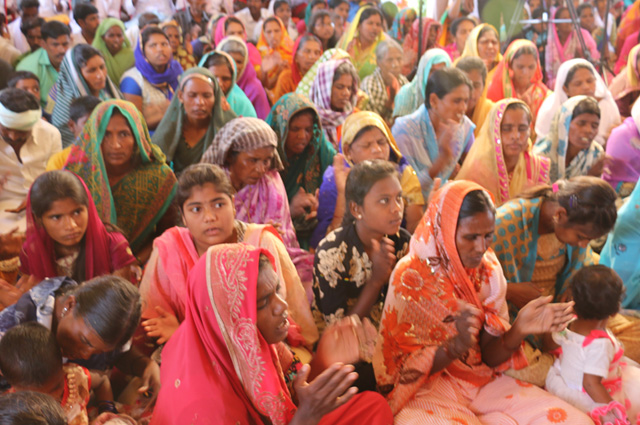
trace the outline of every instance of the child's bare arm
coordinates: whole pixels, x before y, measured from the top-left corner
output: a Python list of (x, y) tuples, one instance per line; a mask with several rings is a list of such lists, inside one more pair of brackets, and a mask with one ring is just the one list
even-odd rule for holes
[(102, 373), (94, 371), (90, 371), (91, 377), (91, 390), (93, 390), (96, 399), (100, 402), (104, 401), (108, 401), (113, 402), (113, 394), (111, 384), (108, 376)]
[(603, 378), (601, 376), (593, 375), (585, 373), (583, 376), (583, 387), (592, 400), (598, 403), (603, 403), (608, 404), (613, 400), (609, 393), (601, 382)]

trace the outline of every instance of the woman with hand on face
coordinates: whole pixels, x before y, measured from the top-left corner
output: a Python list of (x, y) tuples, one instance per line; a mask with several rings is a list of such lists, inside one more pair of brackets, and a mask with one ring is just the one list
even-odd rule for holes
[(217, 133), (212, 144), (203, 156), (202, 162), (218, 165), (226, 170), (235, 191), (234, 198), (237, 219), (247, 223), (270, 224), (277, 228), (297, 269), (303, 284), (310, 285), (313, 256), (308, 252), (300, 248), (292, 221), (287, 194), (279, 172), (283, 167), (277, 151), (278, 137), (268, 124), (259, 119), (245, 117), (232, 120)]
[(147, 128), (140, 113), (132, 103), (121, 100), (110, 100), (101, 103), (96, 107), (86, 123), (83, 131), (72, 146), (65, 168), (81, 177), (85, 182), (95, 202), (99, 217), (104, 222), (119, 226), (127, 236), (132, 249), (141, 264), (145, 263), (151, 251), (151, 244), (154, 237), (173, 225), (175, 221), (175, 212), (170, 206), (175, 193), (176, 177), (165, 161), (165, 156), (157, 146), (151, 143)]
[(154, 131), (164, 116), (176, 89), (178, 85), (178, 80), (183, 71), (182, 67), (173, 57), (172, 49), (166, 34), (159, 27), (150, 27), (143, 30), (135, 50), (135, 67), (125, 72), (120, 83), (120, 87), (125, 99), (133, 103), (142, 113), (149, 129)]
[(376, 67), (376, 60), (375, 51), (378, 44), (388, 36), (383, 31), (383, 26), (384, 18), (382, 12), (376, 7), (369, 5), (365, 5), (359, 9), (348, 30), (344, 33), (337, 46), (350, 54), (353, 63), (357, 70), (359, 78), (362, 79), (373, 73)]
[(108, 76), (114, 84), (119, 85), (122, 75), (128, 70), (135, 65), (134, 53), (131, 47), (128, 37), (126, 37), (124, 24), (119, 19), (111, 18), (106, 18), (100, 24), (96, 31), (96, 35), (92, 44), (93, 47), (99, 50), (102, 54), (107, 68)]
[(84, 96), (93, 96), (102, 100), (115, 99), (121, 99), (122, 97), (117, 85), (109, 78), (105, 61), (101, 53), (95, 48), (85, 44), (80, 44), (68, 50), (62, 63), (57, 82), (50, 92), (47, 110), (51, 115), (52, 123), (61, 132), (63, 147), (67, 147), (74, 142), (74, 135), (69, 126), (69, 109), (72, 101), (76, 98)]
[(531, 124), (531, 113), (525, 102), (515, 99), (504, 99), (495, 104), (456, 177), (456, 180), (470, 180), (479, 184), (492, 195), (497, 206), (501, 205), (526, 190), (538, 185), (549, 183), (549, 173), (550, 163), (549, 159), (532, 153), (529, 136)]
[[(314, 358), (309, 365), (304, 364), (283, 344), (289, 329), (288, 303), (277, 293), (282, 284), (274, 269), (278, 265), (267, 251), (242, 244), (223, 244), (209, 249), (190, 272), (186, 298), (186, 316), (183, 323), (163, 350), (162, 384), (151, 425), (181, 425), (185, 418), (194, 418), (211, 423), (269, 423), (286, 425), (349, 424), (361, 422), (374, 425), (392, 425), (393, 419), (388, 406), (380, 395), (372, 392), (358, 394), (352, 385), (357, 377), (351, 364), (370, 354), (372, 330), (369, 324), (350, 318), (331, 328), (320, 341)], [(243, 335), (243, 338), (228, 338), (227, 335)]]
[(341, 135), (342, 125), (347, 117), (355, 110), (359, 80), (356, 70), (349, 59), (342, 59), (338, 60), (332, 60), (322, 63), (318, 68), (317, 74), (311, 87), (310, 100), (315, 104), (321, 119), (324, 135), (332, 145), (337, 148)]
[(279, 18), (273, 16), (266, 19), (262, 25), (262, 31), (256, 47), (257, 47), (262, 57), (262, 64), (258, 72), (258, 76), (265, 89), (269, 90), (273, 89), (276, 84), (279, 75), (284, 69), (288, 67), (293, 55), (293, 42), (290, 38), (282, 22)]
[(206, 54), (201, 61), (199, 66), (208, 69), (210, 73), (214, 76), (228, 103), (232, 111), (239, 117), (257, 117), (254, 106), (246, 95), (237, 84), (237, 69), (235, 61), (229, 54), (219, 51), (214, 51)]
[(600, 109), (597, 102), (594, 98), (586, 96), (574, 96), (565, 102), (554, 118), (548, 136), (537, 142), (533, 149), (534, 153), (549, 158), (551, 163), (549, 178), (551, 182), (578, 176), (587, 175), (599, 177), (609, 160), (605, 155), (603, 147), (595, 139), (598, 131), (600, 120)]
[(163, 344), (170, 338), (184, 319), (187, 303), (188, 273), (211, 246), (229, 243), (244, 243), (268, 250), (276, 261), (275, 270), (283, 284), (278, 292), (290, 305), (290, 322), (294, 325), (288, 339), (290, 345), (310, 347), (317, 341), (318, 335), (304, 290), (295, 268), (279, 235), (272, 226), (252, 223), (246, 223), (235, 219), (234, 190), (228, 177), (220, 167), (209, 164), (195, 164), (184, 170), (179, 179), (176, 200), (185, 227), (172, 227), (154, 240), (152, 254), (146, 266), (140, 287), (142, 302), (142, 325), (150, 338), (157, 338), (157, 344)]
[(558, 70), (554, 91), (548, 95), (539, 110), (535, 128), (538, 141), (548, 136), (555, 114), (559, 112), (563, 103), (572, 97), (581, 95), (593, 97), (597, 100), (600, 110), (600, 123), (596, 138), (597, 142), (604, 146), (612, 129), (619, 125), (621, 121), (619, 110), (611, 93), (593, 65), (584, 59), (572, 59), (563, 63)]
[[(424, 199), (428, 199), (435, 178), (440, 178), (444, 184), (447, 180), (454, 177), (464, 157), (474, 143), (473, 131), (475, 126), (465, 114), (470, 96), (472, 86), (470, 81), (463, 72), (455, 68), (444, 68), (433, 73), (426, 84), (425, 101), (414, 113), (397, 119), (394, 124), (392, 132), (401, 153), (415, 171), (421, 186)], [(447, 61), (449, 56), (443, 52)]]
[(182, 74), (176, 95), (172, 100), (167, 112), (154, 133), (152, 140), (165, 154), (168, 163), (173, 163), (173, 169), (175, 173), (180, 173), (188, 166), (199, 162), (204, 153), (210, 145), (218, 131), (229, 121), (235, 118), (235, 114), (227, 103), (215, 77), (206, 69), (197, 67), (189, 70)]
[(503, 99), (514, 98), (524, 101), (528, 106), (532, 114), (531, 130), (534, 130), (536, 118), (539, 110), (550, 90), (542, 82), (543, 76), (537, 49), (534, 43), (525, 39), (520, 39), (511, 43), (505, 52), (504, 57), (498, 65), (496, 71), (488, 89), (487, 98), (495, 102)]
[(437, 191), (410, 242), (409, 254), (399, 261), (392, 273), (373, 361), (378, 387), (386, 397), (393, 412), (395, 424), (488, 423), (552, 423), (557, 420), (569, 423), (589, 423), (589, 418), (574, 407), (544, 391), (499, 373), (511, 366), (521, 367), (527, 364), (520, 347), (526, 335), (563, 330), (572, 318), (572, 303), (551, 304), (551, 297), (540, 297), (529, 303), (520, 312), (516, 320), (510, 326), (506, 300), (507, 283), (491, 245), (495, 228), (495, 210), (489, 194), (478, 185), (467, 181), (455, 181)]
[(276, 102), (284, 95), (295, 91), (301, 80), (322, 54), (323, 50), (322, 43), (317, 37), (312, 34), (307, 34), (297, 39), (293, 47), (293, 54), (289, 66), (280, 73), (273, 91), (273, 99)]
[(317, 193), (321, 185), (324, 172), (332, 163), (336, 152), (334, 148), (326, 139), (323, 134), (319, 116), (313, 104), (304, 96), (294, 93), (287, 93), (274, 106), (266, 121), (278, 136), (278, 153), (283, 163), (284, 168), (280, 172), (287, 194), (294, 226), (296, 230), (297, 237), (302, 247), (308, 249), (309, 239), (317, 223), (316, 214), (318, 207)]

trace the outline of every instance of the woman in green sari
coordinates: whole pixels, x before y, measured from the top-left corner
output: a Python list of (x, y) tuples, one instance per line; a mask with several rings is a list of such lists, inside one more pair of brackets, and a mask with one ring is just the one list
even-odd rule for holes
[(205, 68), (196, 67), (188, 70), (182, 74), (176, 94), (173, 98), (162, 120), (155, 131), (152, 140), (165, 154), (169, 163), (173, 163), (173, 169), (177, 174), (190, 165), (199, 162), (203, 154), (210, 145), (219, 129), (236, 116), (225, 99), (224, 94), (213, 74)]
[(278, 153), (285, 167), (280, 173), (287, 193), (291, 214), (298, 238), (303, 248), (307, 248), (309, 238), (318, 221), (307, 217), (315, 217), (315, 214), (309, 215), (317, 209), (316, 191), (320, 188), (324, 172), (328, 166), (332, 164), (336, 152), (332, 144), (327, 141), (323, 133), (319, 115), (313, 103), (305, 96), (294, 93), (288, 93), (280, 98), (278, 102), (274, 105), (266, 121), (278, 136)]
[(155, 237), (175, 223), (175, 210), (170, 208), (176, 189), (176, 176), (166, 164), (164, 155), (158, 147), (151, 143), (147, 127), (140, 113), (132, 103), (122, 100), (109, 100), (98, 105), (87, 121), (83, 131), (73, 144), (65, 168), (81, 177), (85, 182), (94, 200), (101, 221), (118, 226), (127, 237), (134, 253), (143, 264), (151, 251), (151, 243)]
[(101, 52), (105, 60), (109, 78), (115, 83), (119, 85), (122, 74), (135, 65), (134, 53), (127, 37), (126, 37), (124, 24), (119, 19), (111, 18), (107, 18), (100, 23), (97, 29), (92, 45)]

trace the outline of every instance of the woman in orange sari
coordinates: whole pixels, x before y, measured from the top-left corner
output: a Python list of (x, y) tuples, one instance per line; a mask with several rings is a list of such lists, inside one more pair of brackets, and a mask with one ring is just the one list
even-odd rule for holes
[(467, 181), (458, 181), (448, 184), (435, 194), (411, 241), (409, 254), (398, 262), (392, 275), (373, 361), (379, 388), (389, 401), (396, 425), (459, 423), (476, 425), (491, 423), (543, 424), (547, 423), (590, 424), (589, 418), (567, 403), (538, 388), (498, 373), (510, 366), (521, 367), (527, 364), (520, 347), (525, 335), (564, 329), (572, 316), (572, 303), (550, 304), (551, 297), (541, 297), (529, 303), (519, 314), (513, 325), (509, 325), (508, 307), (505, 298), (507, 285), (499, 263), (490, 245), (495, 227), (495, 210), (489, 194), (478, 185)]
[(393, 420), (389, 407), (379, 394), (370, 392), (359, 393), (352, 385), (357, 376), (349, 363), (360, 358), (370, 339), (365, 333), (368, 324), (351, 318), (327, 331), (319, 343), (317, 353), (310, 365), (303, 365), (283, 343), (289, 328), (287, 303), (278, 295), (279, 279), (274, 270), (277, 264), (267, 251), (242, 244), (225, 244), (209, 248), (190, 273), (187, 287), (185, 320), (165, 348), (162, 355), (162, 384), (151, 425), (214, 424), (230, 424), (317, 425), (364, 423), (374, 425), (391, 425)]
[(524, 101), (508, 98), (500, 101), (493, 106), (490, 113), (456, 177), (457, 180), (468, 180), (475, 181), (491, 194), (495, 203), (499, 206), (526, 190), (537, 185), (549, 183), (549, 174), (550, 162), (548, 158), (531, 153), (531, 143), (529, 137), (532, 119), (531, 112)]
[(265, 89), (269, 90), (275, 87), (279, 74), (288, 67), (293, 55), (293, 42), (290, 38), (284, 25), (278, 17), (273, 16), (266, 19), (263, 24), (260, 37), (256, 46), (262, 58), (261, 68), (257, 70), (258, 76)]
[(531, 124), (531, 129), (535, 129), (535, 123), (538, 112), (547, 95), (549, 90), (542, 81), (543, 76), (536, 44), (526, 39), (517, 39), (510, 44), (497, 67), (487, 93), (487, 98), (495, 102), (508, 98), (516, 98), (522, 100), (528, 105), (533, 117)]

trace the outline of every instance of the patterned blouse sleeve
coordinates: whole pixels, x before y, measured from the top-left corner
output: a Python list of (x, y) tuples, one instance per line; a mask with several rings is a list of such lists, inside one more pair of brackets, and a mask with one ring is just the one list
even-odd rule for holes
[(347, 315), (348, 307), (347, 303), (348, 299), (348, 288), (349, 280), (345, 277), (346, 269), (344, 264), (347, 251), (347, 246), (346, 242), (340, 240), (336, 241), (336, 233), (343, 229), (336, 229), (336, 231), (332, 232), (321, 242), (315, 255), (314, 264), (314, 281), (313, 288), (316, 300), (317, 307), (324, 317), (325, 323), (328, 325)]

